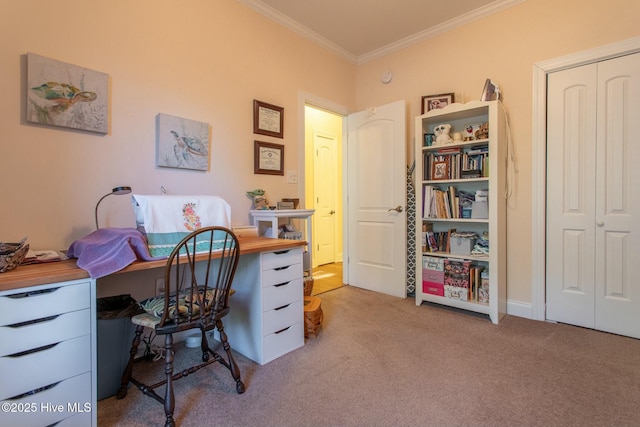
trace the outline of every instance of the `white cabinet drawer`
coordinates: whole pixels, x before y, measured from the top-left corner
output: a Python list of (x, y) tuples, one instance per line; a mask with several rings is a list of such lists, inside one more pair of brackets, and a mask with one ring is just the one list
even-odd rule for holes
[(0, 326), (0, 356), (5, 356), (56, 343), (77, 337), (90, 334), (91, 325), (90, 318), (91, 314), (90, 309), (83, 310), (66, 313), (34, 323), (30, 323), (25, 325), (11, 326)]
[(300, 347), (304, 346), (304, 335), (303, 324), (302, 322), (298, 322), (285, 329), (264, 337), (264, 364)]
[(268, 335), (288, 327), (303, 320), (303, 304), (302, 300), (298, 300), (287, 305), (263, 312), (263, 335)]
[(267, 311), (290, 303), (302, 299), (304, 292), (302, 283), (302, 279), (298, 278), (284, 283), (263, 288), (263, 310)]
[(98, 408), (92, 408), (91, 401), (91, 373), (87, 373), (67, 379), (45, 390), (13, 400), (4, 401), (10, 410), (2, 412), (2, 424), (8, 426), (49, 426), (64, 419), (64, 421), (56, 426), (87, 426), (91, 425), (90, 411)]
[(275, 285), (285, 283), (295, 279), (301, 278), (303, 277), (302, 264), (298, 264), (290, 265), (273, 269), (265, 270), (263, 271), (262, 284), (263, 287)]
[[(0, 384), (0, 399), (7, 399), (43, 387), (50, 385), (62, 380), (87, 372), (91, 371), (91, 359), (92, 355), (90, 335), (79, 337), (65, 341), (43, 350), (18, 356), (0, 358), (0, 371), (5, 379)], [(13, 373), (18, 381), (7, 381), (8, 373)], [(89, 393), (85, 399), (90, 399)]]
[(0, 325), (9, 325), (73, 311), (89, 308), (91, 303), (90, 298), (91, 290), (90, 282), (81, 282), (76, 284), (35, 291), (30, 291), (18, 292), (8, 295), (0, 296)]
[(265, 270), (287, 266), (294, 264), (302, 264), (302, 248), (296, 248), (288, 250), (264, 253), (262, 255), (262, 269)]

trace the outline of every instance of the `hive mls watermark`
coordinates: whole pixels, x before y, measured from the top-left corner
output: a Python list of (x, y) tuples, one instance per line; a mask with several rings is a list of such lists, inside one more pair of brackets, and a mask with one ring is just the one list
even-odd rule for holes
[(91, 403), (87, 402), (68, 402), (64, 404), (48, 402), (42, 402), (38, 403), (34, 402), (2, 402), (1, 411), (7, 413), (63, 413), (65, 412), (71, 414), (91, 412), (92, 408)]

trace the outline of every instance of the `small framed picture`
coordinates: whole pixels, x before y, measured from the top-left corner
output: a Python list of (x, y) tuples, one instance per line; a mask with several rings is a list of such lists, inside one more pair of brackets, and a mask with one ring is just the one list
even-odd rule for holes
[(432, 165), (432, 173), (431, 180), (444, 180), (448, 179), (448, 165), (446, 161), (435, 161)]
[(254, 133), (275, 137), (283, 138), (284, 108), (256, 100), (254, 100)]
[(284, 175), (284, 145), (277, 144), (259, 141), (254, 141), (254, 174)]
[(429, 111), (436, 109), (441, 109), (455, 102), (454, 97), (454, 93), (444, 93), (446, 94), (431, 95), (423, 96), (422, 99), (421, 113), (423, 114)]

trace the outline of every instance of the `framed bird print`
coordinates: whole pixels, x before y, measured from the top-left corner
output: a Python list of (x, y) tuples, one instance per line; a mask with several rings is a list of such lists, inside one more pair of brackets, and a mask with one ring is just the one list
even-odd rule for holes
[(68, 128), (104, 134), (108, 133), (108, 74), (48, 58), (32, 53), (27, 53), (26, 121), (35, 124)]
[(164, 167), (205, 171), (209, 170), (209, 131), (210, 127), (208, 123), (201, 122), (178, 117), (160, 113), (157, 117), (157, 147), (156, 154), (157, 166)]

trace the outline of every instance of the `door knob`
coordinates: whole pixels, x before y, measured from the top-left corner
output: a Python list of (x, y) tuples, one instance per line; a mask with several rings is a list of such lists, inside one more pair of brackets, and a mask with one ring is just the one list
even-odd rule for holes
[(332, 210), (328, 213), (331, 215), (335, 214), (335, 210)]
[(604, 226), (604, 222), (601, 220), (600, 220), (596, 222), (596, 224), (599, 228), (600, 227)]
[(391, 211), (395, 211), (399, 213), (403, 212), (403, 207), (400, 205), (399, 204), (396, 208), (392, 208), (388, 209), (389, 213)]

